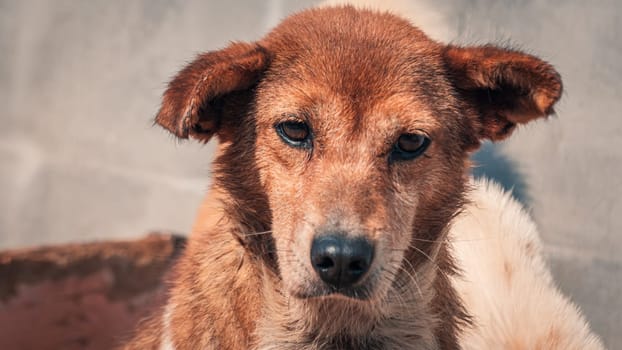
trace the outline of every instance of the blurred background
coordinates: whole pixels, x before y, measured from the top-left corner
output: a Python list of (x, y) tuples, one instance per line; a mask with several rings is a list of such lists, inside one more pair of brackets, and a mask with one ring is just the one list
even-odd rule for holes
[[(0, 250), (45, 244), (139, 237), (153, 228), (188, 233), (208, 182), (213, 145), (201, 146), (191, 142), (180, 143), (151, 123), (166, 83), (186, 63), (201, 51), (221, 48), (232, 40), (257, 40), (287, 14), (317, 4), (314, 0), (224, 1), (114, 0), (104, 1), (54, 0), (0, 0), (0, 223)], [(553, 63), (563, 76), (566, 90), (555, 117), (519, 129), (509, 141), (496, 145), (487, 144), (475, 157), (478, 164), (474, 175), (493, 177), (513, 192), (531, 211), (541, 230), (551, 268), (562, 290), (581, 306), (596, 332), (602, 335), (609, 349), (622, 348), (622, 235), (622, 24), (622, 1), (537, 0), (507, 1), (479, 0), (421, 0), (408, 6), (408, 15), (435, 39), (464, 44), (498, 43), (527, 50)]]

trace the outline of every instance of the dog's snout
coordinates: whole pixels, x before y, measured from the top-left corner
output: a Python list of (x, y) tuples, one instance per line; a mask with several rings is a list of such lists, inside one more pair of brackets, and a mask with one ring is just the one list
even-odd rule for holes
[(338, 289), (350, 287), (362, 278), (368, 270), (371, 264), (374, 253), (373, 247), (368, 240), (361, 238), (350, 238), (340, 235), (324, 235), (315, 238), (312, 243), (311, 252), (311, 260), (313, 267), (323, 281), (329, 285)]

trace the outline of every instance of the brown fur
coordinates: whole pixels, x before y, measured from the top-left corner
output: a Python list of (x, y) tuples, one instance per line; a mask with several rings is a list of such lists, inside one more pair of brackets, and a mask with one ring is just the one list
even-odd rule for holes
[[(392, 15), (342, 7), (308, 10), (287, 19), (263, 39), (253, 44), (236, 43), (222, 50), (203, 54), (178, 74), (165, 93), (156, 121), (182, 139), (190, 137), (206, 142), (215, 134), (220, 143), (214, 170), (214, 184), (206, 198), (186, 250), (174, 272), (166, 326), (159, 314), (149, 327), (144, 327), (127, 349), (157, 347), (164, 329), (176, 349), (329, 349), (458, 348), (459, 330), (470, 322), (448, 278), (458, 272), (444, 243), (450, 223), (463, 204), (469, 155), (485, 137), (496, 141), (509, 135), (515, 126), (549, 114), (561, 93), (561, 79), (550, 65), (532, 56), (491, 46), (463, 48), (435, 43), (408, 22)], [(363, 300), (336, 295), (328, 295), (309, 263), (310, 242), (316, 233), (337, 230), (364, 237), (376, 243), (376, 255), (362, 290)], [(390, 149), (401, 133), (424, 133), (433, 141), (425, 154), (417, 159), (392, 163), (387, 160)], [(276, 123), (293, 119), (309, 123), (313, 136), (313, 150), (295, 149), (285, 144), (273, 130)]]

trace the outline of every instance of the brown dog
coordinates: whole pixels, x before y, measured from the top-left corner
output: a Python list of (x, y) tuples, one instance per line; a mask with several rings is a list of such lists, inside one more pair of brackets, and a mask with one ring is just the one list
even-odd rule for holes
[(219, 141), (213, 185), (206, 198), (184, 254), (173, 272), (173, 282), (167, 307), (142, 328), (127, 348), (226, 349), (458, 349), (461, 330), (472, 323), (451, 281), (458, 272), (446, 242), (451, 221), (463, 207), (467, 193), (469, 156), (485, 139), (500, 140), (510, 135), (516, 126), (550, 114), (563, 89), (560, 77), (553, 67), (537, 58), (517, 51), (491, 46), (469, 47), (446, 46), (431, 40), (407, 21), (386, 13), (340, 7), (308, 10), (288, 18), (262, 40), (254, 43), (235, 43), (222, 50), (201, 55), (174, 78), (166, 92), (156, 122), (181, 138), (194, 138), (206, 143), (215, 134)]

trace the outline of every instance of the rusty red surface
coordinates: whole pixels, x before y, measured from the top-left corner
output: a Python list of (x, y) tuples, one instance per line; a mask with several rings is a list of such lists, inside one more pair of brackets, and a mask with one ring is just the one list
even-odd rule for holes
[(154, 234), (140, 240), (76, 244), (0, 252), (0, 349), (111, 349), (130, 333), (136, 323), (146, 316), (149, 310), (159, 305), (164, 297), (163, 278), (174, 259), (183, 248), (184, 238), (172, 235)]

